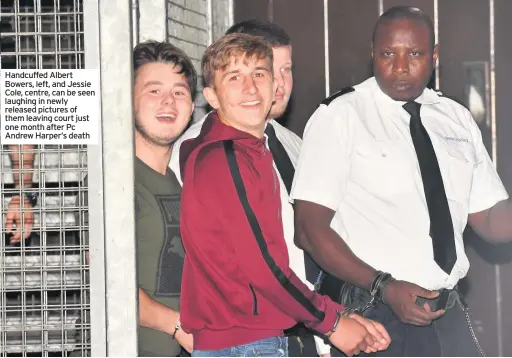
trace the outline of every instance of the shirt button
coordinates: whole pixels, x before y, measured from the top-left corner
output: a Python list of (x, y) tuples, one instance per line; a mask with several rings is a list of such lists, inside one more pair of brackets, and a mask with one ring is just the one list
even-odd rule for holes
[(382, 153), (381, 155), (382, 157), (386, 157), (387, 156), (386, 153)]

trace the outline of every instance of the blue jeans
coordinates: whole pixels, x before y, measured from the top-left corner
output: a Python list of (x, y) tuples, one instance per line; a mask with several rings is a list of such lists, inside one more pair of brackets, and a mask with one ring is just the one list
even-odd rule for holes
[(251, 343), (218, 350), (194, 350), (192, 353), (192, 357), (288, 357), (288, 337), (271, 337)]

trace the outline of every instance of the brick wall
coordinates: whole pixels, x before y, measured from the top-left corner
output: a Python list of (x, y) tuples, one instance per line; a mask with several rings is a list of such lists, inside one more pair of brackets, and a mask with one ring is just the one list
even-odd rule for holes
[[(211, 6), (209, 1), (205, 0), (167, 0), (167, 21), (168, 41), (169, 41), (183, 50), (190, 56), (198, 73), (201, 74), (200, 63), (203, 53), (210, 42), (210, 38), (216, 39), (219, 36), (227, 29), (230, 24), (231, 19), (229, 7), (231, 3), (227, 0), (211, 0)], [(196, 98), (196, 109), (194, 113), (194, 120), (201, 118), (207, 111), (207, 104), (202, 95), (203, 82), (201, 77), (198, 84), (198, 90)]]
[[(202, 55), (208, 44), (209, 36), (208, 5), (206, 0), (169, 0), (167, 4), (168, 32), (168, 40), (186, 52), (193, 62), (198, 74), (200, 73), (200, 62)], [(201, 93), (202, 89), (202, 79), (198, 84), (198, 90), (196, 98), (196, 109), (194, 113), (194, 120), (201, 118), (206, 112), (206, 103)]]
[(138, 7), (137, 12), (138, 16), (134, 16), (134, 29), (137, 33), (135, 37), (136, 41), (144, 41), (150, 39), (161, 41), (168, 41), (185, 51), (192, 61), (199, 75), (198, 91), (196, 97), (196, 109), (194, 113), (194, 120), (201, 118), (207, 111), (207, 104), (202, 95), (203, 82), (201, 77), (200, 62), (204, 51), (211, 41), (223, 35), (232, 22), (233, 15), (232, 0), (132, 0), (134, 6)]

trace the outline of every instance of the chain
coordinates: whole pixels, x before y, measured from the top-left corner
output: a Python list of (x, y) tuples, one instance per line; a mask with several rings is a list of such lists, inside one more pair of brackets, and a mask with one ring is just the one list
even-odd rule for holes
[(376, 300), (374, 295), (371, 299), (363, 308), (355, 309), (354, 312), (361, 315), (363, 314), (363, 313), (374, 305)]
[(468, 309), (466, 308), (462, 308), (463, 311), (465, 315), (469, 330), (473, 340), (479, 352), (482, 357), (485, 357), (485, 354), (482, 348), (479, 343), (474, 331), (469, 314)]

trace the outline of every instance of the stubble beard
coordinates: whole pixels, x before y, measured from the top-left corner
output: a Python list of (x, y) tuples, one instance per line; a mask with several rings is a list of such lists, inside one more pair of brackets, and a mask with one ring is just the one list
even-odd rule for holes
[(151, 135), (147, 129), (147, 128), (142, 125), (139, 120), (135, 119), (135, 126), (136, 130), (145, 140), (154, 145), (161, 147), (167, 147), (165, 148), (171, 147), (176, 138), (174, 137), (163, 137), (155, 135)]

